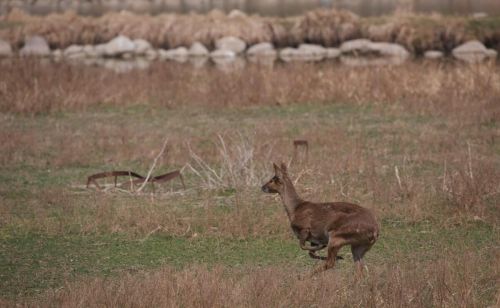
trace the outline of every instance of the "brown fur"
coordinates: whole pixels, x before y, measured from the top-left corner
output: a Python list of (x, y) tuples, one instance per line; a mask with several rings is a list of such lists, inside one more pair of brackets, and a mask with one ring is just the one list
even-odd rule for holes
[(379, 235), (379, 226), (373, 214), (367, 209), (356, 204), (344, 202), (316, 203), (303, 200), (299, 197), (288, 175), (286, 166), (282, 163), (281, 168), (274, 164), (275, 176), (262, 187), (263, 191), (269, 193), (278, 193), (281, 197), (290, 221), (292, 229), (299, 240), (301, 248), (309, 251), (309, 255), (314, 259), (323, 259), (316, 255), (316, 251), (327, 248), (328, 253), (322, 269), (326, 270), (334, 266), (338, 251), (345, 245), (350, 245), (354, 261), (359, 274), (363, 268), (362, 259), (364, 255), (376, 241)]

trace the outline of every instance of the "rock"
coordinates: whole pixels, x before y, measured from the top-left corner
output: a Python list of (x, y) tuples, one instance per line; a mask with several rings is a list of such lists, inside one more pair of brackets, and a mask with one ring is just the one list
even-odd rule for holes
[(132, 41), (134, 42), (135, 48), (134, 53), (137, 55), (145, 55), (147, 51), (152, 49), (152, 45), (147, 41), (143, 39), (136, 39)]
[(357, 40), (353, 40), (347, 41), (341, 44), (340, 49), (341, 53), (346, 54), (353, 54), (366, 53), (369, 51), (370, 47), (371, 41), (367, 39), (355, 39)]
[(295, 60), (300, 61), (319, 61), (323, 59), (326, 55), (326, 49), (319, 45), (305, 44), (301, 44), (298, 49), (292, 48), (286, 48), (282, 49), (280, 53), (280, 57), (283, 61), (287, 62)]
[(253, 57), (276, 57), (278, 53), (277, 52), (272, 44), (267, 42), (263, 42), (265, 43), (261, 43), (251, 46), (247, 51), (247, 55)]
[(476, 19), (480, 19), (488, 17), (488, 14), (484, 12), (476, 12), (471, 14), (472, 18)]
[(59, 59), (60, 58), (63, 56), (63, 53), (61, 49), (57, 49), (52, 52), (52, 57)]
[(135, 50), (135, 46), (134, 42), (127, 37), (122, 35), (119, 35), (106, 44), (105, 51), (106, 56), (113, 57), (117, 57), (121, 56), (126, 53), (133, 53)]
[(192, 44), (188, 52), (189, 56), (198, 57), (205, 57), (209, 55), (210, 53), (206, 47), (202, 44), (200, 42), (196, 42)]
[(91, 45), (86, 45), (83, 47), (83, 51), (87, 57), (94, 58), (98, 57), (99, 55), (97, 51), (95, 46)]
[(148, 49), (144, 55), (146, 59), (151, 60), (156, 59), (158, 56), (158, 52), (156, 50), (152, 49), (149, 50)]
[(20, 55), (23, 56), (47, 56), (51, 55), (49, 46), (47, 42), (43, 37), (39, 36), (34, 36), (27, 38), (23, 47), (20, 51)]
[(300, 44), (298, 49), (299, 53), (300, 54), (307, 57), (324, 57), (326, 54), (326, 50), (323, 46), (319, 45), (309, 44)]
[(227, 36), (217, 40), (215, 43), (216, 49), (223, 50), (227, 50), (232, 51), (236, 54), (238, 54), (242, 52), (246, 49), (246, 43), (242, 40), (239, 38), (231, 36)]
[(233, 9), (228, 15), (229, 18), (242, 18), (248, 16), (245, 13), (237, 9)]
[(0, 57), (7, 57), (12, 56), (13, 52), (12, 51), (11, 45), (7, 42), (3, 40), (0, 39)]
[(158, 54), (160, 59), (165, 59), (174, 60), (179, 62), (183, 62), (187, 61), (188, 55), (188, 50), (184, 47), (178, 47), (178, 48), (167, 50), (160, 49)]
[(492, 49), (487, 49), (486, 54), (488, 57), (492, 58), (496, 58), (498, 56), (498, 52), (496, 50)]
[(341, 53), (340, 49), (336, 48), (326, 48), (326, 53), (325, 57), (328, 59), (332, 59), (340, 57)]
[(99, 44), (94, 47), (95, 54), (96, 52), (96, 57), (102, 57), (106, 56), (106, 52), (107, 46), (106, 44)]
[(210, 57), (213, 59), (228, 58), (234, 58), (236, 57), (236, 53), (234, 51), (222, 49), (218, 49), (210, 53)]
[(358, 39), (345, 42), (340, 46), (340, 51), (344, 54), (360, 55), (365, 54), (372, 54), (380, 56), (389, 57), (397, 57), (406, 58), (410, 56), (410, 53), (401, 45), (393, 43), (381, 42), (373, 42), (369, 40), (365, 39)]
[(282, 49), (279, 53), (279, 58), (286, 62), (292, 61), (296, 57), (298, 53), (298, 49), (289, 47)]
[(74, 59), (87, 57), (84, 51), (84, 47), (79, 45), (72, 45), (68, 47), (63, 51), (63, 53), (64, 57)]
[(429, 50), (424, 53), (424, 58), (427, 59), (431, 59), (431, 60), (435, 59), (439, 59), (444, 57), (444, 53), (440, 51), (434, 50)]
[(478, 62), (482, 61), (487, 58), (493, 56), (493, 53), (486, 48), (482, 43), (476, 40), (472, 40), (474, 41), (469, 41), (453, 49), (452, 53), (454, 57), (460, 60), (467, 62)]
[(379, 42), (372, 42), (369, 46), (369, 51), (376, 54), (381, 56), (392, 57), (397, 57), (406, 58), (410, 56), (410, 53), (402, 46), (398, 44), (393, 43)]

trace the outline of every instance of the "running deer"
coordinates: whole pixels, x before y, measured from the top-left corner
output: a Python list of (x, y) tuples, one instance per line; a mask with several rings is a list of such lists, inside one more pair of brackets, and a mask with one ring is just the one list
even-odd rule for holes
[[(279, 167), (274, 164), (275, 175), (262, 188), (262, 192), (280, 194), (286, 212), (290, 221), (292, 230), (299, 240), (300, 248), (307, 250), (312, 258), (325, 260), (321, 270), (327, 270), (333, 267), (337, 258), (337, 254), (343, 246), (350, 245), (353, 257), (358, 274), (362, 274), (363, 268), (362, 258), (376, 241), (379, 235), (379, 226), (373, 214), (367, 209), (358, 205), (346, 202), (314, 203), (301, 199), (287, 173), (287, 167), (283, 164)], [(316, 252), (327, 247), (327, 258), (318, 256)]]

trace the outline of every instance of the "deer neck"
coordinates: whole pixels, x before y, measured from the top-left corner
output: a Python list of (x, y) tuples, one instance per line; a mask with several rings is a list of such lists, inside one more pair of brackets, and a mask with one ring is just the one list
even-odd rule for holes
[(303, 201), (299, 196), (296, 191), (291, 181), (286, 181), (285, 183), (283, 192), (280, 195), (281, 198), (288, 216), (291, 222), (294, 218), (295, 210), (299, 204), (303, 202)]

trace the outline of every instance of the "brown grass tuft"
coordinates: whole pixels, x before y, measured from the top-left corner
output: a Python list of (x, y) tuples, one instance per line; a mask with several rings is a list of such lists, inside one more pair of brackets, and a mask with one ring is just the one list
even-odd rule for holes
[(102, 306), (113, 307), (258, 307), (301, 307), (313, 305), (335, 307), (428, 307), (432, 306), (447, 307), (469, 307), (480, 306), (486, 302), (494, 302), (494, 283), (498, 270), (498, 255), (493, 263), (482, 261), (480, 255), (464, 254), (437, 261), (424, 261), (417, 264), (404, 264), (370, 267), (368, 276), (358, 281), (350, 274), (349, 269), (327, 272), (314, 278), (308, 278), (307, 274), (280, 267), (252, 268), (229, 268), (218, 266), (211, 269), (195, 265), (179, 271), (167, 267), (156, 271), (136, 274), (124, 274), (117, 278), (106, 279), (100, 278), (89, 279), (76, 283), (68, 283), (62, 289), (48, 291), (34, 302), (25, 302), (22, 306), (35, 304), (41, 307), (57, 306), (86, 307)]

